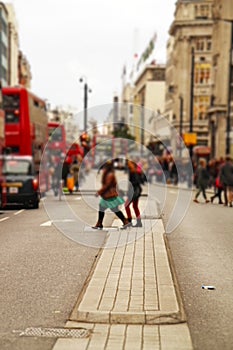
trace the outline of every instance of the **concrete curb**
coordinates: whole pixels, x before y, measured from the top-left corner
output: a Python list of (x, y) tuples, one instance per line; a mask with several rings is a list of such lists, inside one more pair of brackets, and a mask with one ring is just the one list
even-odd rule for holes
[[(164, 227), (161, 219), (157, 219), (157, 224), (150, 234), (147, 233), (134, 242), (134, 246), (127, 245), (125, 232), (119, 232), (119, 239), (122, 243), (126, 243), (126, 247), (118, 246), (114, 251), (102, 249), (98, 259), (94, 265), (92, 270), (85, 284), (85, 288), (79, 298), (70, 317), (70, 321), (97, 323), (122, 324), (171, 324), (185, 322), (184, 312), (180, 297), (177, 288), (177, 283), (174, 279), (174, 273), (171, 274), (171, 259), (168, 258), (164, 232)], [(134, 256), (137, 265), (134, 272), (130, 267), (132, 263), (132, 256)], [(154, 220), (149, 220), (149, 224), (144, 221), (144, 226), (154, 227), (151, 223)], [(130, 285), (124, 278), (131, 279)], [(139, 294), (132, 295), (138, 288)], [(127, 273), (121, 279), (124, 269)], [(131, 230), (127, 235), (134, 234)], [(134, 300), (135, 304), (128, 305)], [(145, 251), (147, 245), (148, 247), (147, 253)], [(135, 254), (139, 255), (136, 260)], [(119, 254), (118, 260), (114, 261)], [(145, 263), (146, 259), (150, 262)], [(142, 257), (142, 248), (144, 252)], [(142, 298), (140, 294), (144, 294)]]

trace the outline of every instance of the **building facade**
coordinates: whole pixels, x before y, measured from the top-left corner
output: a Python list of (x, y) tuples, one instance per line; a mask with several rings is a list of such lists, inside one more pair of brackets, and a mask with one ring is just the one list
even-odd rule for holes
[(212, 69), (213, 80), (212, 101), (209, 111), (210, 131), (210, 144), (212, 156), (217, 157), (223, 156), (230, 153), (233, 155), (233, 8), (231, 0), (214, 0), (213, 13), (214, 24), (213, 25), (213, 39), (212, 60), (213, 64)]
[[(174, 126), (182, 135), (186, 137), (186, 145), (192, 147), (196, 145), (203, 146), (208, 146), (209, 142), (209, 127), (208, 110), (211, 104), (212, 86), (212, 46), (213, 24), (213, 0), (198, 1), (192, 0), (179, 0), (176, 5), (174, 19), (169, 31), (171, 37), (168, 42), (167, 49), (166, 84), (166, 102), (165, 113)], [(187, 138), (190, 134), (196, 137)]]
[(19, 48), (19, 36), (18, 25), (13, 5), (0, 2), (0, 79), (3, 86), (9, 86), (22, 85), (30, 90), (31, 86), (31, 82), (32, 78), (30, 64), (25, 56)]
[[(233, 8), (231, 0), (178, 0), (176, 6), (173, 22), (169, 30), (170, 36), (167, 46), (166, 87), (166, 103), (165, 112), (168, 118), (184, 137), (187, 146), (206, 146), (206, 152), (212, 157), (221, 157), (228, 153), (233, 153), (232, 121), (233, 115), (232, 109), (233, 105), (233, 70), (232, 66), (233, 56)], [(190, 138), (194, 133), (195, 137)]]
[(13, 86), (18, 84), (18, 66), (19, 46), (19, 41), (18, 26), (15, 13), (14, 8), (12, 4), (6, 4), (6, 5), (8, 12), (8, 66), (8, 85)]
[(29, 63), (26, 57), (22, 52), (23, 51), (19, 51), (18, 54), (18, 68), (17, 72), (18, 74), (17, 81), (18, 83), (26, 88), (30, 89), (31, 87), (32, 76), (31, 72), (31, 68)]
[(151, 141), (151, 137), (156, 134), (155, 126), (156, 128), (156, 119), (159, 114), (163, 113), (165, 100), (165, 65), (158, 65), (154, 64), (145, 65), (143, 70), (132, 84), (126, 84), (123, 89), (122, 100), (122, 110), (124, 114), (124, 119), (129, 125), (131, 134), (135, 136), (135, 141), (140, 144), (147, 145)]
[(8, 32), (8, 11), (6, 5), (2, 2), (0, 2), (0, 79), (3, 86), (9, 85), (8, 84), (8, 74), (9, 70), (8, 61), (9, 53)]

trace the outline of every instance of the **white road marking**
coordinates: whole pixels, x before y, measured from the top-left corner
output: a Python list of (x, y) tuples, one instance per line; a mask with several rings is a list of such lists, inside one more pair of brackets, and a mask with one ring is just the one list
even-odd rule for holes
[(101, 232), (105, 231), (103, 232), (114, 231), (119, 231), (120, 229), (120, 227), (105, 227), (102, 229), (95, 229), (90, 226), (85, 226), (84, 228), (84, 232)]
[(52, 221), (48, 221), (46, 222), (39, 225), (41, 226), (51, 226), (52, 225)]
[(0, 219), (0, 222), (4, 221), (8, 219), (9, 219), (9, 217), (5, 217), (5, 218)]
[(25, 211), (25, 209), (21, 209), (23, 210), (20, 210), (15, 213), (14, 214), (14, 215), (18, 215), (24, 211)]
[(75, 222), (75, 220), (71, 219), (65, 219), (61, 220), (52, 220), (45, 222), (39, 225), (42, 226), (50, 226), (54, 223), (59, 222)]

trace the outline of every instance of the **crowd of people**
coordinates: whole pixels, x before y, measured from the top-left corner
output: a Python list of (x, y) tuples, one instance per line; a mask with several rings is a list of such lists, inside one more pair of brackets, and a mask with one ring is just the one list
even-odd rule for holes
[[(70, 156), (58, 157), (52, 156), (48, 163), (50, 177), (51, 187), (54, 192), (54, 195), (57, 196), (58, 194), (58, 190), (60, 185), (60, 181), (62, 181), (63, 190), (65, 190), (72, 194), (74, 190), (75, 191), (79, 189), (80, 184), (84, 179), (83, 159), (81, 155), (77, 155), (76, 157), (68, 157)], [(88, 167), (84, 168), (88, 170)]]
[[(141, 166), (148, 182), (150, 183), (157, 182), (162, 182), (168, 184), (178, 185), (178, 183), (186, 183), (187, 187), (191, 188), (192, 186), (196, 186), (196, 192), (194, 198), (194, 202), (199, 203), (198, 199), (201, 194), (206, 203), (213, 202), (217, 199), (219, 204), (232, 207), (233, 205), (233, 159), (229, 154), (224, 158), (214, 159), (200, 158), (191, 164), (190, 161), (183, 159), (174, 159), (170, 153), (166, 155), (162, 156), (155, 159), (141, 160)], [(206, 190), (209, 189), (215, 193), (207, 198)], [(189, 172), (191, 168), (193, 172)]]
[[(206, 203), (212, 202), (212, 204), (217, 197), (218, 203), (223, 205), (233, 207), (233, 160), (231, 156), (227, 155), (224, 160), (223, 158), (218, 160), (216, 159), (212, 159), (208, 162), (205, 158), (200, 158), (197, 164), (195, 164), (194, 171), (194, 184), (196, 185), (197, 189), (194, 200), (194, 202), (199, 203), (198, 198), (201, 193)], [(208, 198), (207, 199), (206, 189), (208, 188), (213, 188), (215, 194)]]
[[(139, 157), (133, 161), (127, 160), (126, 169), (129, 175), (129, 182), (131, 185), (131, 200), (129, 193), (125, 208), (130, 223), (132, 219), (130, 209), (131, 203), (135, 212), (138, 226), (142, 225), (141, 224), (138, 206), (138, 202), (141, 192), (141, 184), (147, 182), (151, 183), (156, 182), (162, 182), (168, 184), (178, 185), (178, 182), (186, 182), (188, 187), (196, 186), (196, 192), (194, 198), (194, 202), (199, 203), (200, 194), (206, 203), (217, 201), (225, 206), (233, 207), (233, 159), (229, 154), (224, 158), (207, 160), (206, 158), (200, 158), (195, 162), (192, 163), (192, 173), (190, 176), (190, 162), (179, 159), (174, 159), (171, 154), (160, 157), (147, 158)], [(62, 159), (53, 159), (50, 164), (51, 186), (57, 196), (60, 178), (62, 177), (63, 185), (70, 193), (79, 189), (80, 183), (84, 178), (84, 174), (89, 168), (87, 164), (83, 166), (84, 159), (79, 155), (73, 159), (69, 157)], [(207, 197), (206, 189), (213, 189), (213, 195)], [(140, 177), (140, 186), (134, 185), (139, 182)], [(136, 199), (136, 191), (139, 195)]]

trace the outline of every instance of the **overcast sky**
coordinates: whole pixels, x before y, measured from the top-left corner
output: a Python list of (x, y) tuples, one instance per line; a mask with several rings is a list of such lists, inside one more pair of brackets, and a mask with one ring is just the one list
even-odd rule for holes
[(89, 106), (93, 106), (112, 103), (114, 94), (120, 94), (122, 83), (121, 78), (123, 66), (127, 66), (127, 75), (131, 71), (135, 53), (141, 54), (156, 31), (157, 37), (154, 53), (151, 58), (161, 63), (165, 63), (166, 53), (166, 44), (168, 37), (168, 30), (173, 19), (176, 0), (145, 0), (141, 1), (125, 0), (32, 0), (12, 0), (14, 6), (19, 27), (20, 48), (26, 56), (31, 65), (32, 77), (32, 90), (39, 96), (48, 100), (52, 106), (70, 106), (83, 110), (83, 88), (79, 81), (80, 76), (86, 76), (88, 84), (93, 91), (89, 96)]

